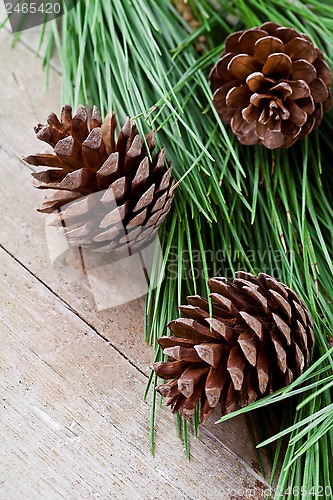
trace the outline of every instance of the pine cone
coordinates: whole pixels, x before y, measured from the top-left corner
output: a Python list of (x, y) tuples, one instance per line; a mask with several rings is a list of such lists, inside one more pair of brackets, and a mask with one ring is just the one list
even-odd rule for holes
[(214, 278), (209, 281), (212, 303), (212, 318), (210, 315), (208, 301), (200, 296), (187, 297), (188, 305), (179, 307), (185, 317), (170, 322), (168, 326), (173, 335), (159, 338), (158, 343), (169, 357), (169, 361), (154, 363), (154, 369), (159, 377), (169, 381), (157, 387), (158, 393), (167, 398), (167, 405), (186, 418), (192, 416), (197, 403), (201, 400), (201, 420), (206, 420), (216, 406), (221, 403), (222, 413), (229, 413), (273, 392), (287, 385), (308, 366), (314, 342), (312, 320), (303, 301), (289, 288), (268, 275), (261, 273), (258, 278), (249, 273), (238, 272), (233, 282), (223, 278)]
[(234, 33), (227, 37), (224, 50), (219, 60), (210, 73), (210, 78), (214, 94), (213, 102), (223, 121), (229, 124), (242, 144), (251, 145), (258, 143), (272, 149), (291, 146), (299, 139), (309, 134), (315, 126), (320, 124), (324, 112), (328, 110), (332, 103), (330, 88), (332, 81), (332, 74), (320, 50), (314, 46), (310, 38), (291, 28), (283, 27), (275, 23), (269, 22), (259, 27)]
[(182, 16), (185, 22), (189, 24), (190, 27), (194, 30), (196, 30), (200, 25), (199, 21), (196, 19), (193, 11), (190, 5), (184, 0), (173, 0), (172, 2), (181, 16)]
[(38, 154), (27, 157), (25, 161), (31, 165), (44, 167), (43, 171), (33, 173), (34, 184), (37, 188), (50, 190), (40, 210), (42, 212), (51, 213), (58, 209), (68, 237), (72, 244), (83, 246), (99, 252), (135, 250), (144, 245), (153, 238), (168, 212), (172, 203), (174, 182), (171, 178), (171, 166), (167, 167), (165, 159), (165, 147), (161, 149), (157, 155), (151, 156), (155, 143), (155, 132), (151, 131), (146, 137), (146, 145), (137, 133), (134, 122), (128, 119), (116, 139), (115, 135), (116, 123), (115, 114), (108, 115), (103, 124), (98, 109), (94, 107), (88, 128), (88, 112), (84, 106), (79, 106), (76, 113), (72, 118), (72, 107), (63, 106), (60, 122), (54, 113), (49, 115), (46, 126), (38, 125), (35, 129), (38, 139), (46, 142), (54, 148), (54, 154)]
[[(188, 24), (193, 31), (197, 30), (200, 26), (200, 22), (196, 18), (195, 14), (190, 4), (187, 3), (187, 0), (172, 0), (172, 2), (179, 14), (183, 17), (184, 21)], [(202, 35), (198, 39), (198, 43), (194, 44), (195, 49), (198, 53), (202, 53), (204, 45), (207, 49), (209, 49), (207, 40), (206, 36)]]

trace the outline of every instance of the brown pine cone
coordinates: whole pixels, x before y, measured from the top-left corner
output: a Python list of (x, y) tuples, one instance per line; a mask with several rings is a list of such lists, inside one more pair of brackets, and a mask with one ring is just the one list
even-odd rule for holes
[(174, 5), (179, 13), (189, 25), (193, 30), (197, 29), (200, 25), (199, 21), (196, 19), (193, 11), (190, 5), (184, 0), (172, 0), (173, 5)]
[(210, 315), (208, 301), (200, 296), (187, 297), (188, 305), (179, 307), (185, 317), (170, 322), (168, 326), (173, 335), (159, 338), (158, 343), (169, 357), (169, 361), (154, 363), (154, 369), (157, 375), (168, 381), (157, 387), (158, 392), (167, 399), (167, 405), (171, 406), (172, 410), (187, 418), (193, 415), (196, 406), (201, 400), (201, 420), (206, 420), (220, 401), (222, 413), (229, 413), (247, 405), (287, 385), (302, 373), (309, 363), (314, 342), (312, 320), (303, 301), (285, 285), (262, 273), (257, 277), (245, 272), (238, 272), (233, 282), (223, 278), (214, 278), (209, 281), (212, 303), (212, 318)]
[[(188, 24), (193, 31), (197, 30), (200, 26), (200, 22), (196, 18), (193, 10), (191, 6), (184, 0), (172, 0), (172, 2), (179, 14), (183, 17), (184, 21)], [(205, 47), (208, 48), (207, 38), (203, 35), (198, 38), (199, 43), (195, 43), (194, 46), (197, 52), (200, 53), (203, 51), (203, 46), (207, 46)]]
[(299, 139), (303, 138), (311, 132), (314, 127), (319, 125), (325, 112), (330, 108), (332, 101), (330, 87), (332, 83), (332, 74), (320, 50), (314, 46), (310, 38), (291, 28), (281, 26), (275, 23), (269, 22), (259, 27), (234, 33), (227, 37), (222, 55), (211, 71), (210, 78), (214, 94), (213, 102), (224, 123), (228, 123), (242, 144), (251, 145), (258, 143), (272, 149), (291, 146)]
[(155, 146), (155, 132), (151, 131), (146, 137), (146, 144), (138, 134), (133, 121), (128, 119), (116, 139), (115, 133), (116, 125), (115, 114), (107, 115), (103, 124), (98, 108), (94, 107), (88, 127), (88, 112), (84, 106), (79, 106), (76, 113), (72, 118), (72, 107), (63, 106), (60, 121), (54, 113), (50, 114), (46, 124), (35, 127), (37, 138), (50, 144), (54, 149), (54, 154), (38, 154), (27, 157), (25, 161), (31, 165), (44, 167), (41, 172), (33, 173), (35, 187), (49, 190), (40, 211), (50, 213), (58, 209), (70, 243), (86, 247), (99, 252), (134, 250), (144, 245), (153, 238), (168, 212), (172, 203), (174, 182), (171, 177), (171, 167), (166, 164), (164, 147), (155, 155), (151, 155)]

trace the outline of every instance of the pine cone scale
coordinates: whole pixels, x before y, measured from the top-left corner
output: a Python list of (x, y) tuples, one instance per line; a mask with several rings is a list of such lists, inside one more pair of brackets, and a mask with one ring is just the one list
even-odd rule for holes
[(203, 380), (204, 375), (206, 375), (208, 371), (208, 367), (194, 367), (190, 366), (184, 371), (178, 380), (178, 389), (181, 394), (187, 398), (191, 397), (195, 390), (196, 385), (200, 384)]
[(79, 105), (75, 115), (72, 119), (71, 130), (71, 136), (82, 144), (89, 134), (87, 123), (88, 118), (88, 114), (87, 110), (83, 105)]
[(219, 365), (221, 358), (225, 352), (224, 345), (211, 343), (207, 344), (202, 344), (194, 346), (194, 348), (198, 354), (200, 360), (215, 368)]
[(262, 37), (266, 37), (267, 33), (264, 31), (257, 29), (249, 29), (249, 30), (242, 32), (240, 33), (242, 33), (238, 39), (238, 45), (239, 49), (245, 53), (250, 55), (254, 55), (256, 44)]
[(248, 85), (243, 85), (236, 87), (232, 87), (228, 92), (225, 97), (226, 105), (232, 107), (236, 107), (239, 100), (240, 99), (250, 99), (251, 97), (251, 93), (249, 88)]
[(237, 342), (242, 350), (244, 356), (251, 365), (255, 367), (256, 363), (258, 354), (258, 342), (256, 339), (255, 333), (245, 331), (239, 335)]
[(246, 79), (248, 75), (258, 71), (261, 67), (261, 64), (252, 56), (245, 54), (240, 54), (233, 57), (227, 66), (227, 70), (237, 79), (242, 80)]
[(67, 136), (67, 137), (57, 142), (54, 147), (54, 151), (60, 161), (68, 167), (69, 166), (72, 170), (79, 169), (83, 167), (83, 159), (81, 143), (71, 136)]
[(213, 409), (218, 405), (221, 395), (221, 393), (227, 380), (228, 372), (226, 368), (221, 364), (217, 368), (211, 367), (206, 381), (205, 388), (205, 392), (207, 400), (209, 407)]
[(107, 157), (106, 152), (102, 138), (102, 132), (100, 127), (92, 129), (87, 138), (83, 141), (82, 146), (82, 157), (84, 166), (88, 169), (95, 171), (99, 169), (100, 165), (104, 163)]
[(271, 36), (264, 36), (258, 39), (255, 43), (254, 52), (254, 56), (261, 64), (265, 64), (266, 61), (270, 54), (275, 53), (281, 53), (283, 49), (283, 42), (278, 38)]

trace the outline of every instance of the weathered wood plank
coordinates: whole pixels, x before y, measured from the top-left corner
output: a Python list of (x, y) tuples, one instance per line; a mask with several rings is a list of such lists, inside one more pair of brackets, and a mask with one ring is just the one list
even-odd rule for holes
[(220, 445), (212, 435), (204, 432), (196, 445), (192, 460), (188, 462), (178, 445), (172, 422), (168, 418), (159, 421), (158, 452), (156, 458), (151, 457), (147, 438), (149, 422), (149, 405), (143, 402), (141, 396), (146, 378), (102, 339), (25, 269), (1, 249), (0, 254), (0, 323), (2, 376), (0, 380), (2, 400), (0, 415), (2, 424), (0, 433), (2, 454), (0, 476), (3, 483), (1, 489), (2, 498), (86, 498), (93, 495), (102, 498), (229, 498), (231, 489), (239, 490), (243, 483), (259, 492), (260, 478), (232, 453)]

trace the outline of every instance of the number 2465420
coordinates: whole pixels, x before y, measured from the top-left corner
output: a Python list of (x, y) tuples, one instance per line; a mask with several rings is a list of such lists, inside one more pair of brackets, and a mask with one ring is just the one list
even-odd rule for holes
[(37, 13), (50, 14), (57, 14), (61, 13), (61, 7), (60, 3), (44, 3), (39, 4), (35, 3), (21, 3), (19, 2), (15, 4), (8, 2), (4, 5), (8, 14), (18, 13), (23, 14), (33, 14)]

